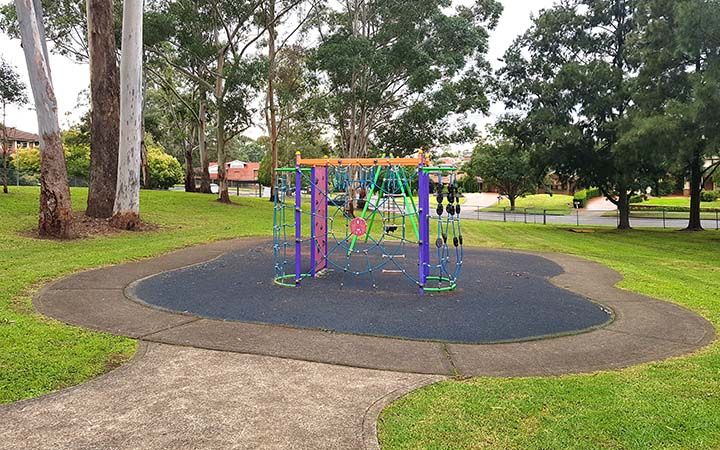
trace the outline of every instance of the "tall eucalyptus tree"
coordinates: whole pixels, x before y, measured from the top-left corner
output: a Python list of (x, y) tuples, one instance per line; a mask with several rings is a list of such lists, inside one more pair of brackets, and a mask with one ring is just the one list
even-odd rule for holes
[(111, 223), (118, 228), (131, 230), (137, 228), (140, 224), (140, 172), (143, 135), (143, 8), (143, 0), (123, 0), (123, 14), (120, 75), (120, 117), (119, 148), (117, 172), (117, 187)]
[(63, 238), (70, 237), (73, 219), (66, 164), (61, 140), (56, 98), (54, 92), (43, 23), (43, 11), (39, 0), (16, 0), (15, 4), (21, 38), (37, 115), (41, 147), (41, 157), (39, 235)]

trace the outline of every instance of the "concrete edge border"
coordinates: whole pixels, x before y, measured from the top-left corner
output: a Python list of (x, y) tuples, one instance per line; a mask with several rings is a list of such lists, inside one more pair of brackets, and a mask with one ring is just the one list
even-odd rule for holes
[[(254, 324), (199, 318), (143, 305), (128, 298), (132, 287), (140, 280), (160, 273), (209, 262), (229, 252), (256, 247), (264, 242), (257, 239), (236, 239), (187, 248), (147, 260), (82, 272), (47, 285), (37, 294), (33, 302), (39, 312), (67, 323), (153, 342), (294, 359), (354, 367), (448, 376), (541, 376), (615, 369), (690, 353), (713, 342), (716, 330), (710, 322), (680, 305), (647, 297), (615, 287), (623, 277), (617, 272), (601, 264), (566, 254), (497, 249), (492, 250), (534, 255), (551, 260), (565, 272), (548, 280), (558, 287), (571, 291), (599, 304), (613, 312), (615, 320), (604, 327), (576, 334), (531, 341), (489, 344), (461, 344), (408, 341), (393, 338), (349, 335), (263, 324)], [(586, 283), (589, 276), (594, 283)]]
[(364, 450), (381, 450), (378, 433), (378, 424), (379, 416), (386, 407), (397, 400), (418, 389), (447, 379), (448, 378), (439, 376), (422, 380), (399, 388), (379, 398), (369, 406), (366, 410), (362, 420), (362, 439), (364, 446)]

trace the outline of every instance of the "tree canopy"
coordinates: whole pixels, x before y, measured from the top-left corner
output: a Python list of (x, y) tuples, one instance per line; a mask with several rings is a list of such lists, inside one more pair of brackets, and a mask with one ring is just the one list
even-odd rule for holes
[(617, 205), (620, 211), (620, 228), (629, 228), (629, 199), (633, 192), (643, 187), (649, 175), (656, 173), (659, 148), (646, 148), (642, 152), (633, 146), (620, 145), (623, 135), (631, 130), (636, 81), (637, 61), (632, 39), (637, 30), (638, 0), (563, 0), (534, 19), (532, 27), (514, 43), (505, 56), (505, 65), (499, 72), (499, 96), (512, 108), (517, 108), (525, 113), (520, 127), (526, 139), (535, 144), (540, 160), (560, 176), (579, 177), (585, 185), (598, 187), (608, 199)]
[(530, 152), (508, 139), (501, 139), (494, 143), (486, 142), (478, 144), (475, 148), (470, 162), (465, 169), (468, 175), (475, 176), (480, 175), (483, 179), (483, 183), (497, 189), (498, 193), (507, 197), (510, 202), (511, 210), (515, 210), (515, 203), (518, 198), (535, 192), (541, 184), (545, 174), (532, 163), (532, 156)]
[(0, 101), (3, 106), (8, 105), (20, 105), (27, 102), (26, 89), (27, 89), (25, 85), (21, 80), (17, 70), (5, 60), (0, 57)]
[(463, 120), (464, 114), (471, 112), (487, 112), (489, 105), (485, 92), (489, 66), (485, 58), (488, 47), (488, 31), (496, 25), (502, 10), (501, 4), (493, 0), (480, 0), (469, 7), (459, 6), (453, 9), (449, 0), (423, 0), (412, 5), (400, 2), (352, 0), (342, 3), (342, 8), (327, 14), (326, 30), (322, 30), (321, 42), (312, 59), (312, 66), (323, 82), (323, 95), (319, 104), (321, 112), (340, 137), (342, 153), (349, 157), (366, 156), (372, 149), (404, 155), (419, 148), (428, 149), (436, 144), (463, 141), (474, 136), (475, 129)]
[[(700, 200), (704, 182), (717, 176), (720, 165), (720, 3), (716, 0), (557, 0), (552, 7), (542, 10), (505, 53), (500, 70), (493, 71), (487, 59), (490, 31), (496, 27), (503, 10), (498, 0), (425, 0), (409, 3), (384, 0), (347, 0), (339, 3), (316, 0), (148, 0), (144, 7), (144, 127), (171, 154), (184, 161), (187, 190), (195, 189), (195, 165), (199, 161), (202, 191), (210, 192), (208, 147), (214, 149), (219, 166), (220, 199), (229, 202), (223, 162), (232, 159), (262, 161), (262, 181), (270, 185), (275, 166), (290, 163), (297, 149), (309, 156), (329, 154), (359, 157), (390, 153), (401, 156), (480, 140), (480, 134), (469, 114), (488, 114), (492, 100), (504, 103), (509, 112), (497, 120), (489, 134), (497, 142), (476, 147), (474, 166), (483, 167), (485, 179), (505, 171), (513, 179), (516, 167), (524, 167), (532, 180), (525, 186), (506, 191), (531, 191), (548, 172), (581, 187), (597, 187), (620, 211), (620, 228), (630, 228), (630, 197), (652, 186), (687, 180), (691, 191), (691, 229), (700, 229)], [(55, 51), (84, 62), (88, 57), (86, 1), (80, 0), (43, 1), (46, 34)], [(13, 5), (0, 6), (0, 28), (17, 36), (17, 19)], [(105, 30), (121, 30), (121, 1), (105, 12)], [(254, 140), (242, 135), (255, 126), (267, 137)], [(4, 82), (0, 89), (12, 90), (12, 83)]]
[(646, 151), (652, 145), (671, 147), (665, 166), (688, 178), (691, 192), (691, 217), (688, 229), (701, 229), (700, 208), (702, 186), (715, 172), (720, 165), (720, 89), (720, 2), (709, 0), (643, 0), (639, 2), (638, 29), (636, 41), (639, 64), (638, 86), (635, 97), (638, 113), (634, 124), (635, 146)]

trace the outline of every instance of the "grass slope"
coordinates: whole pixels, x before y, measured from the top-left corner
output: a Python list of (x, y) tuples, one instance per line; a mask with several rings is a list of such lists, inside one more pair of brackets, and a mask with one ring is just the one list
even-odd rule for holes
[[(476, 378), (463, 381), (446, 381), (417, 391), (391, 405), (381, 416), (380, 435), (384, 450), (413, 449), (647, 449), (720, 449), (720, 346), (717, 342), (694, 355), (615, 371), (585, 375), (504, 379), (494, 378)], [(587, 234), (570, 233), (558, 227), (465, 222), (466, 242), (487, 246), (565, 252), (601, 262), (625, 274), (623, 288), (679, 303), (709, 318), (717, 328), (720, 324), (720, 233), (710, 232), (697, 234), (677, 232), (647, 231), (619, 232), (610, 230)]]
[[(143, 218), (161, 226), (160, 231), (149, 233), (124, 233), (91, 239), (61, 242), (37, 239), (22, 235), (37, 225), (38, 188), (11, 188), (11, 195), (0, 194), (0, 338), (0, 404), (36, 396), (81, 382), (127, 360), (134, 352), (137, 343), (132, 340), (67, 326), (33, 313), (30, 299), (38, 287), (49, 281), (80, 270), (158, 255), (173, 249), (213, 240), (253, 235), (267, 235), (271, 233), (272, 209), (267, 200), (251, 199), (236, 200), (240, 206), (219, 204), (210, 196), (172, 192), (143, 191), (141, 197)], [(87, 190), (73, 189), (72, 194), (74, 209), (84, 210)]]

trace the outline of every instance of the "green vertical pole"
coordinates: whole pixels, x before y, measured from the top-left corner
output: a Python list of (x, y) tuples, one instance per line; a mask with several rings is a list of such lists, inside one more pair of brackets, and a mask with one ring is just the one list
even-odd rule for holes
[[(371, 200), (372, 200), (379, 176), (381, 168), (378, 165), (371, 189), (368, 196), (368, 200), (366, 202), (361, 215), (361, 218), (365, 218)], [(353, 236), (350, 247), (347, 254), (349, 256), (352, 252), (356, 244), (358, 236)], [(366, 236), (366, 240), (370, 233), (369, 227)], [(349, 200), (352, 201), (352, 199)]]
[[(416, 209), (412, 197), (409, 198), (413, 207), (413, 215), (410, 216), (411, 223), (413, 226), (414, 231), (417, 239), (420, 240), (420, 234), (418, 228), (418, 224), (415, 215), (417, 210)], [(401, 193), (403, 194), (404, 200), (408, 198), (406, 192), (405, 185), (399, 174), (395, 173), (401, 188)], [(409, 191), (411, 189), (407, 186)]]
[[(369, 219), (368, 228), (365, 238), (364, 242), (368, 242), (373, 227), (375, 218), (377, 214), (378, 208), (381, 203), (381, 198), (382, 192), (378, 195), (378, 200), (375, 205), (375, 208)], [(377, 186), (380, 170), (382, 170), (378, 166), (376, 175), (374, 179), (374, 185)], [(371, 196), (368, 201), (368, 202), (372, 200)]]
[[(403, 214), (402, 219), (402, 236), (403, 242), (406, 238), (406, 218), (407, 214), (405, 214)], [(407, 198), (403, 196), (403, 212), (407, 213)]]

